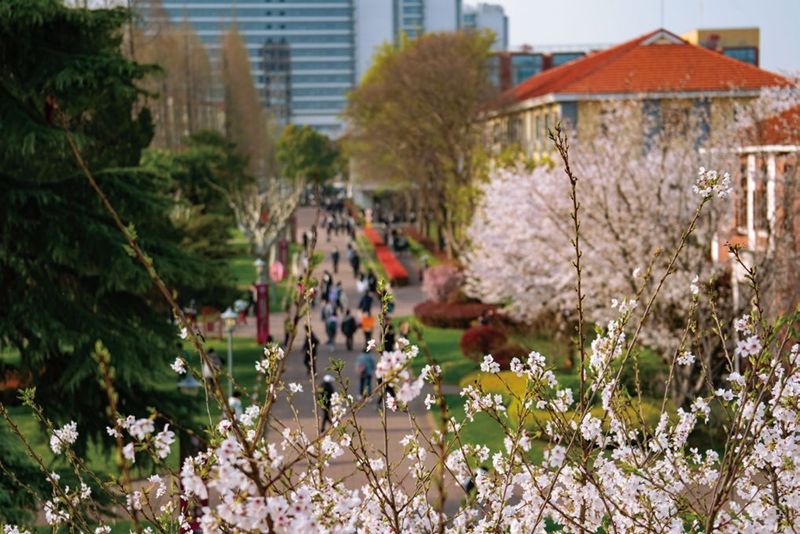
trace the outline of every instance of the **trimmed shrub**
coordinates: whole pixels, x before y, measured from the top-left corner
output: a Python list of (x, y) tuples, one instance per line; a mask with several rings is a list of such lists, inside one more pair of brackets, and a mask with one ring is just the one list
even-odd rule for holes
[(470, 327), (471, 322), (475, 320), (484, 313), (494, 308), (492, 305), (477, 303), (456, 303), (438, 302), (431, 300), (426, 300), (414, 307), (414, 314), (421, 322), (427, 326), (446, 328), (458, 328), (465, 329)]
[(513, 345), (509, 344), (501, 347), (493, 352), (491, 353), (494, 359), (499, 365), (502, 370), (509, 370), (511, 360), (516, 357), (522, 361), (525, 361), (529, 352), (524, 348), (518, 345)]
[(443, 302), (450, 300), (453, 293), (458, 293), (464, 281), (463, 275), (454, 264), (445, 263), (430, 267), (425, 272), (423, 283), (423, 290), (428, 297), (434, 301)]
[(467, 329), (462, 336), (460, 342), (460, 347), (463, 354), (467, 357), (476, 361), (480, 362), (485, 354), (492, 354), (506, 343), (507, 337), (503, 331), (496, 327), (488, 325), (480, 325)]

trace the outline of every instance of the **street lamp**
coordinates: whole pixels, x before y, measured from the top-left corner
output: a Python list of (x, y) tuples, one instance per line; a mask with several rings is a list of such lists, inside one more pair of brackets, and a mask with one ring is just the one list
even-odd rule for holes
[(232, 397), (233, 391), (233, 369), (232, 340), (233, 332), (235, 328), (238, 316), (236, 312), (229, 307), (220, 315), (223, 321), (228, 334), (228, 398)]
[(203, 385), (191, 374), (187, 372), (187, 375), (176, 384), (179, 391), (184, 394), (190, 396), (195, 396), (199, 390)]

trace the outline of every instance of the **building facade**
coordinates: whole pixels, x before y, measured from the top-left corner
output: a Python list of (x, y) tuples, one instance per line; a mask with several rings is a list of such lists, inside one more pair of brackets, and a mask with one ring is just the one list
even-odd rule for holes
[[(265, 108), (269, 109), (280, 124), (292, 123), (311, 126), (319, 131), (335, 136), (342, 132), (343, 125), (341, 114), (346, 104), (346, 96), (368, 69), (376, 48), (385, 42), (395, 42), (402, 31), (413, 37), (424, 31), (454, 31), (460, 26), (461, 0), (157, 0), (173, 24), (185, 20), (192, 26), (207, 49), (213, 68), (219, 73), (221, 39), (234, 23), (245, 42), (249, 56), (252, 76)], [(143, 0), (138, 6), (145, 19), (152, 0)]]
[(697, 29), (693, 30), (682, 35), (683, 39), (692, 44), (720, 52), (724, 55), (759, 67), (760, 56), (760, 28), (752, 28)]
[(509, 50), (509, 21), (502, 6), (494, 4), (480, 3), (475, 6), (464, 6), (462, 20), (462, 27), (465, 29), (489, 29), (495, 34), (495, 40), (491, 49), (496, 52)]
[(667, 30), (658, 30), (627, 42), (543, 71), (502, 93), (496, 106), (485, 115), (486, 143), (496, 151), (515, 144), (534, 158), (551, 153), (546, 132), (559, 121), (569, 124), (578, 136), (591, 135), (603, 122), (604, 112), (621, 100), (637, 103), (636, 113), (642, 125), (647, 118), (658, 128), (694, 110), (702, 110), (707, 122), (700, 127), (707, 133), (714, 131), (716, 121), (731, 120), (734, 101), (757, 97), (762, 88), (785, 84), (786, 80), (780, 76), (689, 43)]

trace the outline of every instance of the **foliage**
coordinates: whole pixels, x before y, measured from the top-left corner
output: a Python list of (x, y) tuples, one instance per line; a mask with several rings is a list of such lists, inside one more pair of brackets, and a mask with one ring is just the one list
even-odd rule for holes
[(0, 5), (0, 121), (3, 125), (0, 158), (0, 218), (0, 257), (2, 314), (0, 318), (0, 341), (19, 351), (21, 374), (30, 374), (50, 417), (61, 423), (73, 418), (82, 428), (77, 450), (83, 451), (89, 438), (108, 444), (105, 396), (97, 384), (97, 368), (91, 357), (96, 342), (101, 339), (112, 352), (120, 402), (130, 411), (144, 415), (155, 400), (165, 412), (180, 413), (173, 391), (157, 391), (152, 383), (167, 372), (163, 366), (174, 350), (174, 328), (165, 319), (169, 314), (163, 302), (153, 293), (146, 271), (126, 253), (125, 241), (87, 183), (67, 143), (61, 124), (72, 131), (85, 162), (125, 220), (137, 222), (127, 232), (136, 236), (158, 270), (179, 295), (199, 293), (210, 284), (208, 259), (182, 248), (183, 233), (169, 220), (173, 204), (166, 180), (138, 167), (142, 151), (151, 140), (152, 126), (148, 109), (137, 105), (142, 94), (136, 83), (153, 70), (120, 56), (121, 26), (129, 21), (126, 11), (69, 9), (56, 0), (13, 0)]
[(152, 73), (142, 81), (142, 87), (150, 94), (157, 95), (157, 99), (146, 101), (153, 113), (155, 129), (152, 146), (167, 149), (183, 148), (188, 137), (204, 130), (222, 127), (218, 123), (218, 111), (213, 101), (214, 73), (205, 47), (188, 21), (184, 19), (178, 26), (172, 23), (169, 15), (164, 8), (162, 0), (150, 0), (145, 7), (147, 11), (137, 18), (133, 33), (129, 34), (123, 50), (138, 62), (144, 64), (158, 64), (161, 69)]
[(464, 277), (461, 271), (456, 266), (451, 263), (441, 263), (443, 264), (434, 265), (425, 270), (425, 274), (423, 282), (423, 290), (430, 299), (437, 302), (448, 302), (457, 300), (457, 296), (464, 282)]
[(494, 308), (492, 305), (477, 303), (450, 303), (427, 300), (414, 306), (414, 314), (424, 325), (445, 328), (468, 328), (472, 322)]
[(228, 139), (236, 145), (238, 153), (247, 160), (247, 170), (250, 175), (257, 177), (271, 177), (276, 175), (274, 140), (267, 116), (263, 110), (251, 73), (249, 56), (244, 42), (234, 23), (223, 37), (221, 45), (222, 72), (225, 94), (225, 132)]
[(284, 176), (292, 180), (299, 181), (321, 186), (331, 181), (336, 175), (339, 170), (340, 162), (340, 155), (336, 143), (327, 136), (318, 132), (310, 126), (290, 124), (282, 129), (277, 148), (277, 159), (281, 166), (281, 171)]
[(462, 336), (459, 344), (462, 352), (468, 358), (478, 361), (482, 360), (483, 356), (487, 354), (494, 354), (494, 351), (503, 346), (507, 340), (506, 334), (500, 329), (494, 326), (488, 325), (477, 325), (466, 330)]
[(359, 175), (415, 189), (420, 212), (424, 219), (436, 221), (446, 237), (446, 247), (450, 256), (458, 256), (464, 244), (463, 230), (472, 214), (475, 202), (475, 182), (482, 173), (479, 143), (479, 125), (476, 119), (492, 90), (488, 77), (486, 64), (493, 38), (489, 35), (475, 32), (427, 33), (398, 47), (386, 46), (381, 49), (361, 83), (350, 95), (346, 115), (353, 127), (346, 137), (347, 150)]
[[(607, 111), (605, 127), (581, 136), (571, 149), (575, 174), (583, 178), (578, 186), (584, 220), (579, 233), (584, 244), (582, 263), (589, 266), (581, 275), (586, 294), (583, 311), (597, 325), (608, 322), (607, 307), (617, 302), (634, 307), (642, 295), (650, 294), (669, 263), (661, 251), (674, 248), (681, 238), (673, 229), (687, 227), (696, 215), (692, 179), (700, 166), (715, 162), (727, 169), (738, 167), (735, 155), (721, 149), (698, 154), (696, 140), (666, 128), (655, 135), (637, 121), (638, 102), (627, 102)], [(468, 233), (474, 246), (466, 261), (468, 293), (486, 302), (504, 304), (512, 317), (521, 321), (536, 321), (546, 314), (564, 323), (563, 331), (572, 332), (578, 319), (573, 305), (575, 273), (569, 267), (575, 258), (575, 247), (568, 238), (573, 226), (570, 184), (562, 169), (539, 166), (530, 171), (519, 165), (510, 169), (495, 168), (482, 188), (482, 202)], [(670, 267), (675, 273), (667, 281), (653, 318), (643, 328), (644, 339), (666, 362), (673, 356), (684, 325), (685, 303), (693, 282), (706, 288), (708, 297), (696, 319), (706, 322), (713, 306), (732, 321), (730, 287), (723, 263), (713, 262), (709, 250), (723, 217), (729, 212), (725, 201), (710, 207), (706, 216), (698, 221), (692, 239), (685, 243), (685, 253)], [(707, 338), (709, 344), (691, 348), (703, 361), (713, 383), (721, 369), (718, 340)], [(695, 396), (704, 383), (682, 375), (672, 382), (673, 401), (679, 405)], [(702, 116), (688, 115), (687, 124), (673, 126), (697, 132)]]

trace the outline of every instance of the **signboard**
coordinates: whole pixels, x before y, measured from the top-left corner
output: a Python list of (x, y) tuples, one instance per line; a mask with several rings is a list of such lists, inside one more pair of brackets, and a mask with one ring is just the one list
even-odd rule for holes
[(283, 263), (280, 261), (276, 261), (271, 264), (269, 272), (270, 278), (274, 283), (277, 283), (284, 279), (285, 273), (285, 269)]
[(257, 343), (262, 345), (266, 343), (269, 336), (269, 309), (268, 288), (268, 284), (264, 283), (257, 283), (256, 286), (257, 297), (256, 308), (256, 317)]

